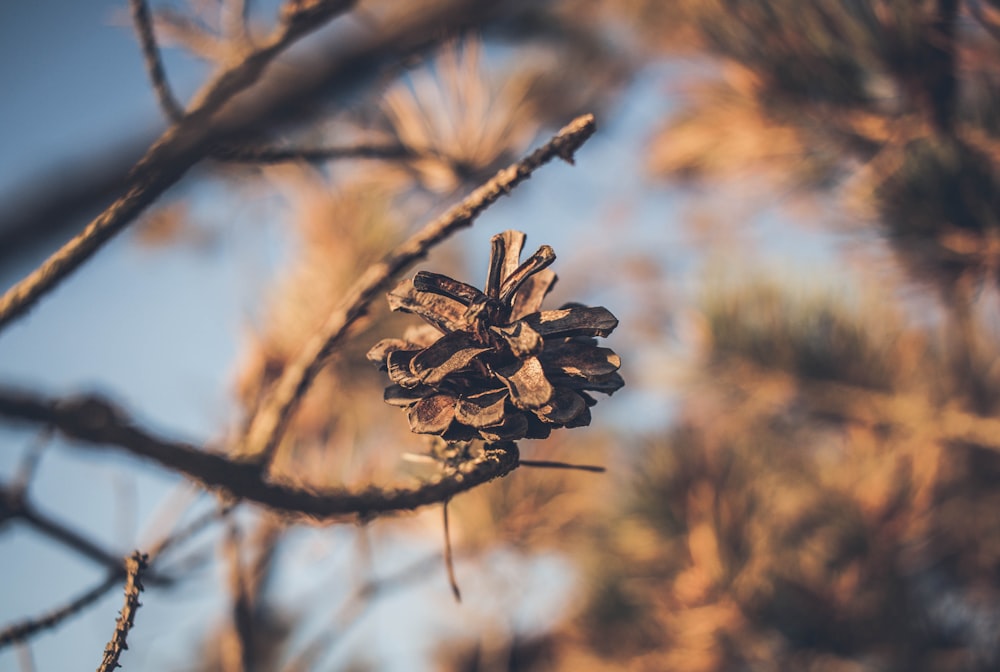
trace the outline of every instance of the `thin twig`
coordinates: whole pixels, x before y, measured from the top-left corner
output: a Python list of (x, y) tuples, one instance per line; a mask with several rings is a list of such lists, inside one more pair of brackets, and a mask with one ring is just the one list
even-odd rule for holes
[(252, 644), (253, 640), (253, 613), (252, 602), (254, 597), (249, 590), (247, 572), (243, 565), (241, 554), (241, 534), (237, 525), (230, 523), (228, 531), (223, 541), (223, 552), (228, 568), (229, 595), (231, 600), (231, 624), (232, 630), (222, 643), (223, 672), (252, 672), (253, 666)]
[(455, 573), (450, 534), (450, 530), (448, 508), (449, 501), (447, 500), (442, 504), (443, 514), (444, 550), (444, 558), (447, 575), (452, 592), (456, 602), (461, 603), (461, 595)]
[(260, 518), (250, 538), (252, 555), (246, 570), (247, 591), (255, 605), (259, 604), (259, 597), (267, 593), (267, 586), (273, 575), (281, 540), (289, 525), (277, 516), (265, 515)]
[(351, 8), (356, 0), (317, 0), (306, 5), (297, 2), (287, 5), (279, 25), (260, 47), (249, 53), (245, 59), (219, 73), (196, 95), (183, 119), (166, 130), (130, 172), (126, 192), (79, 233), (27, 276), (8, 290), (0, 299), (0, 330), (25, 313), (45, 295), (83, 264), (209, 152), (214, 144), (210, 138), (213, 128), (209, 122), (212, 116), (235, 95), (254, 84), (272, 61), (299, 38), (316, 29), (335, 16)]
[(519, 464), (524, 467), (547, 468), (564, 469), (585, 471), (595, 473), (606, 473), (606, 467), (595, 465), (585, 465), (555, 461), (529, 460), (522, 459)]
[(13, 643), (25, 641), (34, 635), (43, 631), (54, 627), (69, 617), (78, 613), (98, 600), (119, 582), (123, 572), (113, 572), (103, 581), (66, 604), (43, 615), (12, 624), (0, 631), (0, 649)]
[(86, 537), (81, 534), (35, 510), (30, 503), (22, 501), (19, 507), (13, 510), (14, 515), (37, 531), (84, 556), (115, 571), (120, 571), (122, 567), (122, 561), (120, 556), (111, 553), (99, 547)]
[(22, 458), (8, 487), (10, 496), (19, 499), (23, 499), (37, 471), (43, 452), (50, 442), (52, 435), (51, 430), (46, 429), (39, 433), (35, 440), (31, 443)]
[(150, 564), (168, 549), (187, 540), (195, 535), (212, 523), (228, 516), (231, 511), (235, 508), (235, 504), (223, 504), (201, 515), (185, 527), (176, 532), (165, 536), (151, 548), (148, 554)]
[(414, 151), (402, 145), (396, 144), (386, 145), (361, 144), (336, 147), (298, 148), (294, 147), (226, 147), (218, 148), (212, 152), (212, 158), (221, 161), (239, 163), (272, 164), (297, 161), (316, 163), (348, 158), (395, 160), (412, 158), (416, 155)]
[(120, 449), (130, 454), (155, 461), (167, 468), (184, 474), (201, 486), (236, 498), (255, 502), (280, 512), (327, 520), (350, 517), (366, 518), (409, 510), (440, 502), (507, 474), (517, 468), (519, 456), (516, 444), (509, 442), (489, 444), (481, 454), (461, 465), (460, 469), (427, 482), (404, 488), (369, 488), (358, 493), (336, 488), (318, 491), (270, 481), (258, 465), (203, 450), (190, 444), (162, 439), (136, 426), (124, 412), (100, 397), (93, 396), (68, 399), (51, 399), (29, 392), (16, 392), (0, 387), (0, 416), (49, 425), (67, 436), (94, 447)]
[(228, 533), (223, 541), (223, 555), (228, 566), (229, 591), (231, 602), (231, 627), (221, 643), (222, 668), (226, 672), (252, 672), (259, 667), (255, 642), (261, 636), (260, 627), (267, 628), (265, 592), (266, 585), (273, 573), (276, 555), (281, 536), (286, 528), (283, 522), (275, 516), (266, 515), (260, 518), (251, 536), (247, 539), (234, 522), (230, 524)]
[[(120, 558), (110, 556), (80, 536), (83, 544), (91, 546), (88, 553), (108, 566), (110, 571), (106, 579), (66, 604), (43, 615), (12, 624), (0, 631), (0, 649), (13, 643), (26, 641), (35, 635), (52, 628), (96, 602), (121, 581), (128, 573), (125, 562)], [(151, 564), (154, 559), (168, 548), (190, 537), (209, 523), (226, 515), (232, 510), (233, 505), (225, 505), (198, 518), (182, 530), (161, 540), (148, 555), (147, 564)], [(170, 579), (147, 570), (144, 576), (146, 583), (170, 585)]]
[(159, 104), (163, 112), (171, 122), (179, 122), (184, 115), (184, 108), (177, 100), (172, 91), (167, 78), (153, 28), (149, 7), (145, 0), (129, 0), (131, 13), (136, 32), (142, 49), (144, 63)]
[(18, 642), (15, 646), (16, 653), (18, 658), (19, 667), (21, 672), (35, 672), (36, 668), (30, 646), (25, 642)]
[(342, 301), (294, 360), (287, 366), (252, 420), (240, 453), (244, 458), (266, 465), (273, 454), (291, 417), (309, 387), (352, 324), (364, 314), (375, 297), (388, 289), (390, 284), (409, 266), (425, 256), (430, 249), (458, 230), (471, 225), (479, 214), (528, 177), (538, 168), (558, 156), (572, 164), (574, 152), (595, 132), (594, 116), (589, 114), (577, 118), (558, 132), (549, 142), (525, 158), (498, 172), (495, 176), (394, 250), (381, 262), (373, 265), (355, 282)]
[[(124, 570), (122, 557), (100, 547), (81, 533), (37, 510), (33, 504), (21, 493), (0, 485), (0, 500), (3, 504), (5, 517), (19, 519), (36, 531), (89, 559), (120, 575)], [(166, 585), (173, 583), (171, 579), (152, 572), (147, 578), (151, 584)]]
[(98, 672), (111, 672), (121, 665), (118, 662), (123, 651), (128, 649), (127, 637), (133, 626), (136, 612), (140, 606), (139, 599), (139, 594), (144, 589), (141, 581), (143, 573), (147, 566), (147, 556), (136, 550), (126, 561), (127, 574), (124, 592), (125, 596), (124, 605), (116, 622), (115, 630), (105, 649), (101, 665), (97, 668)]
[(370, 579), (360, 584), (338, 609), (327, 626), (322, 629), (321, 634), (310, 642), (282, 668), (282, 672), (296, 672), (309, 669), (323, 669), (318, 663), (322, 654), (329, 655), (330, 651), (343, 640), (353, 626), (357, 624), (376, 599), (389, 595), (392, 591), (403, 589), (434, 575), (433, 570), (439, 567), (440, 557), (437, 553), (432, 553), (389, 575)]

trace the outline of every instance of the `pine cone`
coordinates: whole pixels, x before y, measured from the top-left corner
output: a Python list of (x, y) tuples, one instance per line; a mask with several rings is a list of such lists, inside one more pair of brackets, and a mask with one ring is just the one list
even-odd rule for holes
[(611, 394), (625, 384), (619, 373), (620, 357), (610, 349), (597, 346), (595, 337), (609, 335), (619, 322), (606, 308), (567, 304), (558, 310), (540, 311), (542, 300), (556, 282), (556, 274), (546, 268), (556, 259), (551, 247), (543, 246), (520, 266), (519, 261), (525, 235), (514, 230), (493, 236), (486, 292), (442, 275), (421, 271), (411, 280), (404, 280), (387, 296), (392, 310), (415, 313), (429, 324), (406, 331), (402, 339), (383, 339), (366, 356), (389, 374), (392, 384), (384, 391), (385, 402), (408, 409), (409, 423), (413, 432), (439, 435), (450, 442), (481, 438), (492, 441), (547, 437), (553, 428), (587, 426), (591, 420), (590, 407), (596, 403), (589, 390)]

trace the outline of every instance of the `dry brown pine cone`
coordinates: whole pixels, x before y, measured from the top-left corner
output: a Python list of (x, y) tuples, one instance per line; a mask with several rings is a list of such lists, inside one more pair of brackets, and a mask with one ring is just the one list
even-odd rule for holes
[(439, 435), (450, 442), (481, 438), (492, 441), (547, 437), (552, 428), (587, 426), (591, 419), (590, 408), (597, 402), (587, 391), (613, 393), (625, 384), (619, 373), (620, 357), (610, 349), (597, 346), (595, 336), (605, 337), (619, 324), (606, 308), (567, 304), (558, 310), (540, 311), (542, 301), (556, 281), (556, 274), (546, 268), (556, 259), (551, 247), (543, 246), (520, 266), (519, 261), (525, 235), (514, 230), (493, 236), (486, 292), (442, 275), (420, 271), (412, 280), (404, 280), (387, 296), (392, 310), (414, 313), (430, 324), (408, 330), (403, 339), (383, 339), (366, 356), (389, 374), (392, 383), (383, 395), (387, 403), (408, 409), (409, 423), (413, 432)]

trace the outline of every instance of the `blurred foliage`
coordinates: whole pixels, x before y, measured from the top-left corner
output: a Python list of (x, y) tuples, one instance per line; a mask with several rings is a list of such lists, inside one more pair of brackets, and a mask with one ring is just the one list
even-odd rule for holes
[(996, 88), (1000, 41), (995, 39), (996, 15), (970, 11), (987, 3), (961, 3), (949, 0), (912, 2), (834, 0), (804, 4), (779, 0), (746, 3), (714, 0), (679, 4), (670, 10), (637, 11), (644, 21), (675, 21), (687, 25), (697, 47), (713, 57), (721, 75), (717, 82), (691, 87), (687, 105), (664, 126), (650, 154), (650, 165), (657, 174), (711, 178), (734, 173), (749, 175), (762, 168), (778, 179), (801, 187), (840, 190), (856, 174), (876, 227), (885, 233), (914, 279), (934, 284), (952, 301), (958, 280), (968, 278), (958, 291), (966, 302), (975, 282), (996, 283), (997, 177)]
[(592, 649), (594, 669), (989, 670), (997, 664), (998, 646), (981, 626), (996, 622), (1000, 518), (989, 512), (998, 503), (999, 446), (960, 442), (942, 432), (947, 401), (928, 399), (918, 391), (942, 370), (929, 350), (902, 356), (876, 357), (899, 333), (876, 340), (867, 334), (884, 332), (884, 311), (875, 306), (852, 318), (841, 306), (817, 299), (794, 301), (766, 283), (711, 298), (705, 314), (710, 336), (701, 375), (692, 382), (682, 416), (671, 431), (646, 439), (636, 462), (636, 474), (616, 516), (607, 520), (599, 558), (591, 558), (590, 596), (579, 621), (564, 633), (569, 646)]
[[(295, 205), (291, 218), (300, 242), (289, 275), (277, 284), (260, 328), (243, 357), (236, 393), (250, 415), (259, 403), (262, 394), (294, 357), (326, 318), (357, 276), (380, 258), (386, 246), (398, 238), (400, 226), (385, 189), (370, 180), (361, 180), (330, 190), (322, 177), (292, 167), (272, 170), (271, 179), (279, 189), (287, 192)], [(357, 325), (347, 345), (318, 379), (294, 418), (294, 425), (274, 458), (274, 475), (323, 487), (371, 477), (374, 465), (363, 466), (355, 459), (364, 448), (398, 435), (390, 430), (395, 425), (383, 422), (376, 404), (343, 403), (354, 395), (380, 401), (379, 378), (366, 363), (364, 345), (385, 316)]]
[(741, 288), (724, 288), (708, 292), (701, 302), (710, 337), (713, 363), (720, 365), (733, 358), (742, 358), (763, 368), (780, 370), (802, 379), (830, 380), (868, 388), (888, 390), (893, 388), (900, 377), (913, 377), (918, 373), (913, 367), (920, 355), (907, 351), (900, 317), (893, 317), (890, 306), (879, 313), (879, 320), (867, 324), (860, 314), (865, 308), (851, 308), (846, 302), (814, 290), (811, 294), (801, 291), (796, 294), (773, 281), (748, 282)]
[(549, 637), (542, 637), (515, 637), (511, 642), (505, 642), (498, 650), (485, 641), (459, 649), (452, 649), (441, 652), (446, 667), (457, 672), (522, 672), (550, 670), (555, 662), (553, 643)]

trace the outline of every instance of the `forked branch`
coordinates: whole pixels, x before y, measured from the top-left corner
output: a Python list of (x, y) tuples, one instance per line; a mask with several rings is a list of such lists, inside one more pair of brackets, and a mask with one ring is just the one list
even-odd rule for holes
[[(124, 571), (122, 557), (103, 548), (80, 532), (40, 511), (27, 497), (24, 492), (0, 485), (0, 519), (17, 519), (41, 534), (69, 549), (105, 567), (114, 575), (120, 574)], [(150, 573), (148, 579), (151, 584), (168, 585), (173, 582), (170, 577)]]
[(184, 115), (184, 108), (176, 99), (169, 84), (156, 40), (150, 11), (146, 0), (129, 0), (131, 13), (137, 36), (141, 46), (146, 69), (159, 104), (164, 113), (170, 122), (179, 122)]
[(70, 601), (64, 605), (39, 616), (27, 619), (12, 624), (0, 631), (0, 650), (8, 645), (19, 642), (24, 642), (36, 634), (55, 627), (71, 616), (78, 613), (101, 598), (120, 581), (123, 572), (113, 572), (100, 583)]

